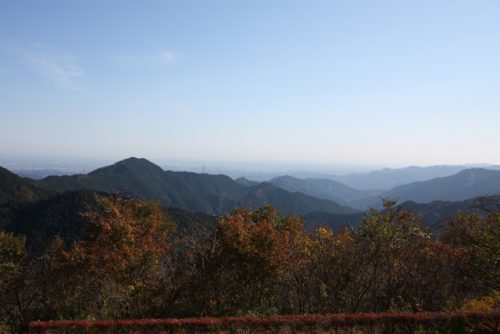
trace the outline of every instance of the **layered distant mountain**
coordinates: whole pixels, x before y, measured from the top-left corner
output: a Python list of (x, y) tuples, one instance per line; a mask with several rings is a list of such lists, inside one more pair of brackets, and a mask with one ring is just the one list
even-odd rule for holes
[[(434, 201), (430, 203), (416, 203), (412, 201), (407, 201), (397, 206), (412, 212), (422, 217), (423, 224), (427, 227), (436, 235), (443, 226), (447, 220), (459, 213), (472, 213), (481, 215), (485, 215), (492, 212), (500, 212), (500, 194), (497, 195), (476, 197), (461, 201)], [(314, 212), (305, 216), (306, 226), (310, 228), (314, 228), (318, 226), (323, 226), (331, 228), (335, 231), (338, 232), (347, 227), (353, 227), (358, 225), (362, 220), (365, 213), (342, 215), (328, 213)]]
[[(425, 181), (440, 177), (444, 177), (453, 175), (463, 170), (472, 168), (469, 166), (459, 165), (455, 166), (445, 165), (437, 166), (422, 167), (414, 166), (403, 168), (394, 169), (388, 168), (364, 174), (356, 174), (331, 176), (330, 178), (353, 188), (360, 189), (380, 189), (389, 190), (397, 186), (419, 181)], [(500, 166), (493, 165), (484, 167), (491, 170), (500, 170)]]
[(302, 179), (290, 176), (284, 176), (280, 177), (274, 178), (269, 182), (286, 190), (293, 192), (301, 192), (308, 195), (320, 198), (327, 199), (346, 205), (350, 205), (353, 201), (368, 197), (376, 196), (384, 192), (381, 190), (360, 190), (349, 187), (339, 182), (326, 179), (313, 179), (315, 178)]
[(435, 200), (440, 200), (457, 201), (482, 195), (492, 194), (500, 192), (500, 171), (481, 169), (468, 169), (451, 176), (433, 179), (428, 181), (420, 182), (416, 182), (394, 188), (389, 193), (391, 198), (396, 198), (402, 200), (412, 200), (416, 202), (423, 203), (429, 202)]
[(241, 178), (237, 178), (235, 181), (241, 185), (248, 187), (255, 186), (259, 184), (259, 182), (257, 181), (250, 180), (244, 177), (239, 177)]
[(74, 174), (69, 171), (65, 171), (56, 169), (12, 169), (12, 172), (19, 176), (36, 180), (44, 178), (48, 176), (55, 175), (65, 175)]
[(446, 220), (461, 212), (466, 213), (471, 213), (483, 215), (493, 212), (500, 212), (500, 194), (495, 194), (497, 195), (475, 197), (461, 201), (434, 201), (430, 203), (416, 203), (412, 201), (408, 201), (399, 205), (406, 209), (421, 215), (426, 226), (437, 232)]
[(242, 201), (245, 207), (255, 209), (263, 205), (270, 204), (276, 207), (282, 212), (286, 212), (294, 214), (307, 214), (313, 212), (326, 212), (340, 214), (348, 214), (360, 212), (351, 208), (344, 206), (332, 201), (309, 196), (300, 192), (290, 192), (280, 188), (268, 182), (265, 182), (249, 188), (250, 190), (244, 197)]
[(400, 186), (376, 196), (354, 201), (352, 205), (359, 208), (374, 207), (380, 207), (380, 198), (387, 198), (399, 201), (399, 202), (412, 201), (419, 203), (427, 203), (438, 200), (451, 201), (459, 201), (475, 197), (495, 194), (500, 192), (500, 171), (477, 168), (459, 171), (456, 175), (432, 179), (427, 181), (415, 182)]
[[(307, 227), (328, 226), (339, 232), (342, 228), (359, 224), (364, 213), (339, 204), (327, 198), (362, 205), (380, 206), (381, 198), (390, 198), (404, 202), (401, 206), (423, 216), (425, 224), (436, 232), (447, 218), (461, 212), (484, 213), (500, 210), (500, 171), (481, 169), (463, 170), (454, 175), (400, 186), (389, 191), (357, 190), (334, 181), (321, 179), (299, 179), (287, 176), (274, 179), (270, 182), (259, 183), (243, 179), (235, 181), (227, 176), (166, 171), (144, 159), (130, 158), (110, 166), (98, 169), (86, 175), (53, 176), (37, 181), (20, 177), (0, 167), (0, 229), (22, 234), (27, 236), (28, 247), (35, 253), (41, 251), (56, 234), (70, 241), (77, 238), (85, 221), (84, 216), (90, 212), (99, 213), (99, 206), (95, 198), (102, 196), (115, 197), (105, 193), (122, 193), (128, 196), (142, 199), (155, 200), (168, 207), (168, 214), (177, 225), (179, 232), (213, 227), (217, 220), (216, 215), (222, 215), (239, 206), (254, 209), (267, 204), (273, 205), (286, 214), (303, 214)], [(368, 194), (368, 198), (358, 198)]]
[(245, 186), (224, 175), (215, 175), (184, 172), (163, 171), (160, 167), (144, 159), (130, 158), (102, 168), (85, 175), (61, 176), (51, 176), (35, 182), (42, 188), (53, 191), (88, 189), (113, 193), (122, 193), (129, 196), (144, 199), (155, 200), (168, 207), (175, 207), (210, 214), (224, 214), (239, 206), (254, 208), (263, 204), (271, 204), (287, 214), (305, 214), (316, 211), (323, 211), (331, 213), (353, 213), (358, 211), (328, 200), (315, 198), (304, 194), (292, 193), (270, 184), (260, 184), (252, 186)]

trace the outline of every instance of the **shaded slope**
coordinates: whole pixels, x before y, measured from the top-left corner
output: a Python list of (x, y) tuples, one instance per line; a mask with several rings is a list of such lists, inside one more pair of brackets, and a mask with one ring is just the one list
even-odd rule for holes
[(259, 184), (259, 182), (251, 180), (248, 179), (244, 177), (239, 177), (241, 178), (237, 178), (235, 181), (241, 185), (248, 187), (255, 186)]
[[(2, 205), (0, 213), (0, 218), (3, 223), (0, 229), (10, 232), (26, 236), (27, 246), (30, 254), (35, 255), (40, 254), (48, 247), (55, 236), (59, 236), (68, 247), (74, 240), (78, 240), (88, 223), (87, 216), (94, 214), (101, 214), (103, 209), (98, 199), (105, 197), (112, 201), (120, 196), (88, 190), (78, 190), (59, 193), (36, 202), (10, 202)], [(217, 217), (198, 213), (194, 213), (179, 209), (166, 209), (167, 216), (177, 227), (177, 235), (188, 233), (198, 230), (213, 229), (217, 221)]]
[(281, 177), (273, 178), (270, 182), (275, 185), (291, 192), (300, 192), (318, 198), (327, 199), (346, 205), (350, 205), (354, 200), (371, 196), (376, 196), (384, 191), (378, 190), (360, 190), (349, 187), (339, 182), (327, 179), (316, 179), (310, 178), (306, 179), (302, 179), (290, 176), (283, 176)]
[(118, 162), (110, 166), (100, 168), (86, 175), (82, 174), (67, 176), (50, 176), (36, 182), (38, 186), (56, 191), (75, 190), (85, 188), (113, 193), (120, 192), (128, 194), (135, 197), (147, 198), (158, 194), (162, 189), (162, 181), (163, 171), (157, 166), (144, 159), (130, 158)]
[[(446, 220), (461, 212), (485, 215), (491, 212), (500, 212), (500, 195), (493, 195), (491, 196), (484, 196), (476, 197), (460, 201), (434, 201), (430, 203), (416, 203), (412, 201), (408, 201), (398, 205), (398, 207), (414, 212), (422, 217), (424, 225), (428, 227), (435, 236), (444, 225)], [(345, 215), (334, 214), (321, 212), (315, 212), (305, 216), (306, 226), (313, 228), (320, 226), (330, 227), (335, 231), (339, 231), (346, 227), (359, 225), (365, 213)]]
[(42, 198), (48, 196), (50, 192), (39, 188), (35, 185), (33, 181), (29, 179), (25, 179), (18, 176), (8, 170), (4, 168), (0, 167), (0, 204), (5, 203), (9, 201), (35, 201)]
[(480, 214), (480, 215), (484, 215), (490, 212), (500, 212), (500, 195), (493, 195), (491, 196), (484, 196), (476, 197), (460, 201), (434, 201), (430, 203), (416, 203), (412, 201), (408, 201), (399, 205), (406, 209), (412, 211), (421, 215), (424, 221), (425, 225), (429, 227), (432, 231), (438, 231), (443, 225), (445, 221), (460, 212)]
[(351, 208), (328, 200), (312, 197), (299, 192), (291, 193), (270, 183), (262, 183), (253, 187), (241, 202), (243, 206), (251, 208), (257, 208), (268, 203), (279, 209), (282, 213), (289, 214), (307, 214), (313, 212), (326, 212), (344, 214), (354, 213), (358, 211)]
[(192, 211), (198, 211), (213, 214), (221, 214), (229, 212), (236, 206), (238, 201), (247, 191), (246, 189), (227, 176), (221, 175), (200, 174), (188, 172), (180, 172), (166, 171), (164, 174), (165, 187), (169, 187), (169, 202), (171, 206), (178, 207)]
[(86, 222), (85, 213), (90, 212), (99, 212), (99, 206), (96, 200), (97, 194), (91, 191), (85, 190), (66, 192), (32, 203), (27, 202), (5, 208), (9, 213), (4, 229), (9, 232), (25, 235), (27, 247), (31, 254), (39, 254), (50, 245), (50, 243), (56, 235), (60, 236), (68, 246), (71, 242), (79, 237)]
[(234, 206), (234, 197), (243, 196), (244, 190), (227, 176), (164, 171), (158, 166), (145, 159), (129, 158), (109, 166), (98, 169), (86, 175), (62, 176), (52, 176), (41, 180), (36, 183), (42, 187), (58, 191), (82, 189), (89, 189), (114, 193), (122, 193), (135, 198), (155, 200), (166, 206), (176, 207), (213, 214), (226, 211)]
[(335, 233), (339, 233), (346, 228), (350, 228), (359, 225), (362, 219), (365, 214), (364, 212), (359, 213), (345, 214), (335, 214), (323, 212), (313, 212), (304, 216), (305, 226), (308, 230), (314, 230), (319, 227), (326, 227), (332, 229)]

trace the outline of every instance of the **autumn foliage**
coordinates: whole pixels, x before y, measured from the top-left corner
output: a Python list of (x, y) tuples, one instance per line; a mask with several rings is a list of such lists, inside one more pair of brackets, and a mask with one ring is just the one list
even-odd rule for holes
[[(24, 251), (24, 238), (0, 232), (0, 330), (27, 331), (29, 321), (64, 320), (60, 322), (32, 322), (30, 331), (37, 332), (63, 328), (87, 332), (118, 327), (155, 329), (196, 328), (229, 330), (240, 327), (250, 332), (254, 329), (286, 327), (295, 330), (349, 326), (365, 326), (384, 332), (388, 328), (447, 326), (474, 326), (487, 332), (499, 322), (498, 295), (500, 288), (500, 256), (499, 213), (494, 211), (489, 216), (462, 215), (452, 218), (437, 239), (424, 228), (419, 217), (388, 202), (384, 211), (369, 211), (360, 226), (336, 233), (322, 226), (311, 232), (305, 229), (301, 218), (283, 216), (270, 206), (253, 211), (240, 209), (221, 219), (215, 228), (202, 228), (186, 233), (178, 233), (159, 204), (120, 197), (95, 195), (101, 210), (85, 213), (86, 224), (79, 238), (70, 242), (57, 236), (41, 256), (34, 257)], [(154, 318), (175, 320), (124, 320)], [(466, 310), (473, 313), (452, 313)]]

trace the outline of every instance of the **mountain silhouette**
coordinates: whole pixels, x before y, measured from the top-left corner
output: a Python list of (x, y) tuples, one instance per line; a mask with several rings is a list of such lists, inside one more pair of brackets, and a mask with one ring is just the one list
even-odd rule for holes
[(100, 168), (88, 174), (65, 176), (51, 176), (35, 182), (42, 188), (53, 191), (88, 189), (113, 193), (120, 193), (141, 199), (154, 200), (168, 207), (176, 207), (192, 211), (218, 215), (225, 214), (240, 206), (253, 208), (264, 204), (268, 204), (278, 207), (284, 214), (306, 214), (317, 210), (333, 213), (354, 213), (356, 210), (328, 200), (317, 198), (300, 193), (293, 193), (282, 189), (271, 184), (249, 186), (245, 186), (224, 175), (201, 174), (188, 172), (163, 171), (160, 167), (145, 159), (132, 157), (106, 167)]
[(449, 201), (460, 201), (479, 196), (483, 196), (492, 195), (500, 192), (500, 171), (478, 168), (461, 171), (454, 175), (450, 176), (437, 178), (427, 181), (415, 182), (397, 187), (391, 190), (378, 195), (354, 201), (352, 205), (358, 208), (376, 207), (380, 207), (380, 198), (387, 198), (399, 201), (399, 202), (412, 201), (419, 203), (427, 203), (438, 200)]

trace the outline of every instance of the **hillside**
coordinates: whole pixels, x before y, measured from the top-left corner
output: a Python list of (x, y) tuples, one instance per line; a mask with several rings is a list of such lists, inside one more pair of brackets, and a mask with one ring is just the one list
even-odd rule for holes
[(36, 182), (40, 187), (57, 191), (84, 189), (89, 189), (114, 193), (122, 193), (135, 198), (155, 200), (168, 207), (177, 207), (206, 213), (215, 214), (228, 211), (236, 204), (233, 198), (243, 196), (244, 189), (228, 177), (221, 175), (214, 175), (164, 171), (158, 166), (145, 159), (130, 158), (99, 169), (85, 175), (61, 176), (52, 176)]
[(244, 206), (255, 209), (266, 204), (271, 204), (280, 210), (280, 212), (287, 214), (302, 214), (304, 215), (313, 212), (326, 212), (340, 214), (348, 214), (355, 213), (358, 211), (349, 207), (341, 205), (332, 201), (312, 197), (299, 192), (295, 192), (291, 193), (270, 183), (265, 182), (251, 188), (249, 193), (244, 197), (241, 203)]
[(362, 219), (366, 214), (365, 212), (348, 214), (334, 214), (323, 212), (313, 212), (304, 216), (304, 225), (306, 229), (312, 231), (321, 226), (329, 228), (336, 233), (340, 233), (342, 231), (346, 228), (350, 228), (358, 226), (361, 223)]
[(269, 182), (275, 185), (291, 192), (301, 192), (308, 195), (319, 198), (331, 200), (346, 205), (352, 206), (351, 203), (355, 200), (371, 196), (375, 196), (383, 192), (382, 190), (360, 190), (349, 187), (339, 182), (327, 179), (316, 179), (312, 178), (302, 179), (290, 176), (283, 176), (281, 177), (274, 178)]
[(22, 178), (4, 168), (0, 167), (0, 204), (5, 203), (9, 201), (35, 201), (44, 197), (48, 196), (49, 191), (43, 190), (39, 188), (34, 184), (32, 180)]
[(85, 214), (91, 212), (99, 213), (100, 210), (96, 200), (97, 196), (94, 192), (86, 190), (66, 192), (49, 197), (33, 203), (26, 202), (15, 205), (4, 206), (2, 216), (4, 223), (3, 229), (8, 232), (12, 232), (26, 236), (26, 242), (29, 252), (33, 254), (39, 254), (48, 247), (52, 239), (57, 235), (66, 241), (66, 246), (79, 237), (86, 221)]
[[(0, 208), (0, 230), (3, 230), (26, 236), (27, 248), (31, 254), (39, 254), (45, 250), (56, 235), (62, 238), (68, 247), (75, 240), (79, 238), (87, 223), (87, 216), (94, 214), (101, 214), (103, 209), (99, 202), (99, 198), (106, 198), (114, 202), (119, 196), (87, 190), (76, 190), (63, 192), (35, 202), (12, 202), (3, 204)], [(175, 208), (176, 209), (166, 209), (167, 218), (176, 225), (176, 233), (180, 235), (197, 230), (209, 230), (214, 227), (217, 222), (217, 217), (198, 213), (194, 213)]]
[(431, 230), (436, 231), (440, 229), (448, 218), (452, 217), (458, 213), (462, 212), (467, 213), (474, 213), (482, 215), (492, 212), (496, 212), (500, 211), (500, 194), (489, 196), (481, 196), (468, 199), (461, 201), (442, 201), (438, 200), (430, 203), (417, 203), (410, 200), (399, 205), (406, 209), (421, 215), (426, 226), (428, 226)]
[(242, 177), (238, 177), (240, 178), (235, 179), (236, 182), (243, 186), (248, 187), (255, 186), (259, 184), (259, 182), (247, 179), (248, 178)]
[[(407, 201), (398, 205), (398, 207), (403, 208), (421, 216), (423, 220), (423, 224), (428, 228), (436, 235), (444, 225), (446, 220), (461, 212), (484, 215), (489, 212), (500, 211), (500, 195), (493, 195), (491, 196), (481, 196), (468, 199), (461, 201), (443, 201), (439, 200), (428, 203), (418, 203), (411, 201)], [(315, 212), (304, 216), (307, 228), (314, 228), (318, 226), (323, 226), (331, 228), (335, 231), (339, 231), (346, 227), (354, 227), (360, 224), (365, 213), (343, 215), (320, 212)]]
[(51, 176), (36, 182), (42, 188), (56, 191), (88, 189), (113, 193), (122, 193), (129, 196), (142, 199), (155, 200), (168, 207), (177, 207), (182, 209), (215, 215), (226, 214), (238, 206), (254, 207), (257, 205), (270, 204), (279, 208), (285, 213), (306, 213), (318, 210), (334, 213), (354, 212), (355, 210), (341, 206), (334, 202), (305, 195), (292, 193), (281, 189), (273, 185), (259, 186), (245, 186), (224, 175), (215, 175), (184, 172), (163, 171), (160, 167), (144, 159), (130, 158), (99, 169), (85, 175), (61, 176)]

